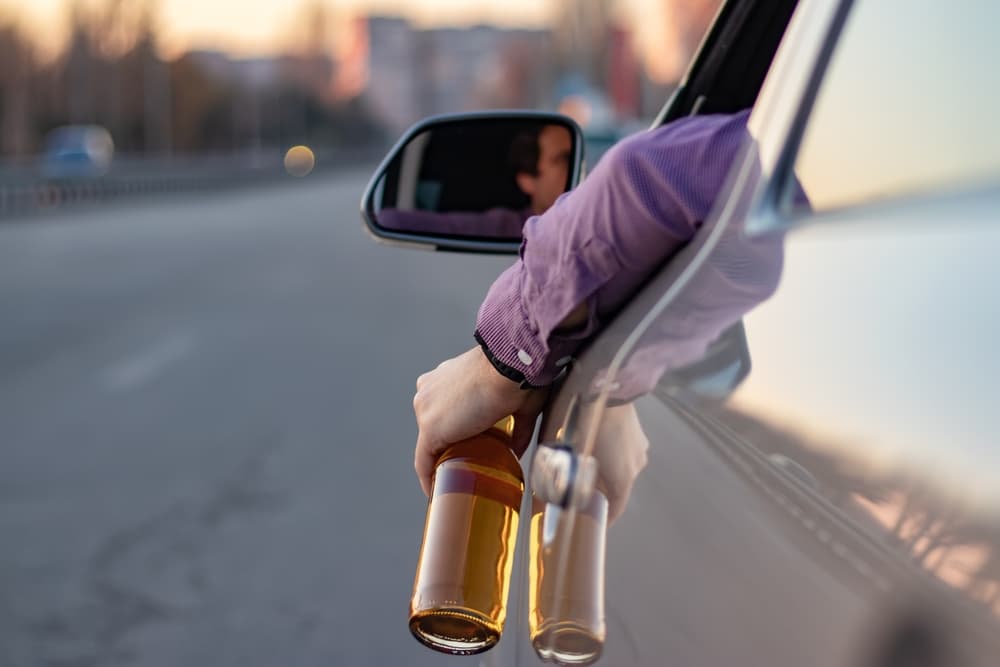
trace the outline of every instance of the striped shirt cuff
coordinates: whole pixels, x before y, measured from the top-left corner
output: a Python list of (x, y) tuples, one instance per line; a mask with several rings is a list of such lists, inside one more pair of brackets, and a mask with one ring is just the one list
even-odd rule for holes
[(579, 344), (598, 327), (592, 307), (587, 323), (582, 329), (566, 335), (553, 334), (547, 341), (539, 338), (537, 327), (533, 326), (524, 309), (521, 296), (521, 263), (519, 262), (503, 273), (493, 284), (479, 311), (475, 336), (487, 357), (501, 375), (521, 384), (523, 388), (547, 387), (566, 371)]

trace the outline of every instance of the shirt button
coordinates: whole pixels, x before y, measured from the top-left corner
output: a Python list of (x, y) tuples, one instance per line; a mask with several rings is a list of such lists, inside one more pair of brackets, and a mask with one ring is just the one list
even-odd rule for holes
[(521, 349), (516, 352), (519, 360), (526, 365), (530, 365), (533, 363), (533, 359), (525, 350)]

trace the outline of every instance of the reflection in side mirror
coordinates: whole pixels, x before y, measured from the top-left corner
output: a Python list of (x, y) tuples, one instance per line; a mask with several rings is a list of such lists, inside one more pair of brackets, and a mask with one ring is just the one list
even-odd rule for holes
[(521, 228), (527, 219), (548, 209), (562, 193), (577, 185), (582, 163), (582, 133), (570, 118), (551, 113), (509, 111), (441, 116), (425, 120), (409, 130), (377, 169), (367, 189), (362, 204), (362, 216), (369, 230), (379, 239), (420, 244), (444, 249), (489, 252), (516, 252), (521, 240)]

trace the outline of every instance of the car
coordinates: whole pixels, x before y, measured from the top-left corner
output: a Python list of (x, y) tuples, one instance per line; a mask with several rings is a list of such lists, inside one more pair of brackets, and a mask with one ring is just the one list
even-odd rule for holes
[[(667, 102), (655, 125), (693, 114), (734, 112), (752, 106), (746, 139), (713, 210), (691, 242), (664, 263), (585, 346), (550, 396), (535, 444), (525, 458), (535, 505), (525, 504), (521, 514), (545, 512), (546, 538), (523, 520), (520, 541), (535, 546), (516, 563), (505, 636), (486, 664), (729, 665), (791, 666), (1000, 665), (1000, 411), (996, 410), (1000, 321), (996, 254), (1000, 243), (1000, 142), (991, 125), (1000, 112), (996, 70), (1000, 47), (992, 34), (1000, 16), (996, 2), (931, 3), (908, 0), (731, 0), (724, 2), (681, 87)], [(377, 223), (388, 171), (406, 146), (406, 137), (375, 173), (362, 205), (367, 230), (381, 240), (453, 251), (515, 252), (517, 241), (478, 235), (474, 225), (458, 234), (386, 230)], [(624, 513), (606, 529), (586, 513), (595, 486), (577, 473), (592, 466), (605, 493), (624, 473), (630, 489)], [(615, 424), (622, 409), (636, 414), (641, 433)], [(598, 553), (605, 571), (585, 567)], [(637, 462), (623, 473), (620, 461)]]
[(103, 127), (95, 125), (69, 125), (53, 129), (46, 135), (40, 163), (40, 171), (44, 177), (55, 180), (96, 178), (105, 174), (109, 168), (114, 155), (114, 143), (110, 133)]

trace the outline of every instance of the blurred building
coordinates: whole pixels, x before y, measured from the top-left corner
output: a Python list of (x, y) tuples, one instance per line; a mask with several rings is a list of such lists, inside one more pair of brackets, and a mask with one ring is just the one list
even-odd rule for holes
[(611, 36), (615, 22), (613, 3), (606, 0), (557, 0), (554, 23), (557, 27), (554, 34), (559, 68), (564, 75), (575, 75), (597, 90), (604, 90), (609, 79), (609, 52), (612, 48)]
[[(534, 108), (551, 105), (553, 73), (549, 30), (505, 29), (493, 26), (417, 29), (404, 19), (396, 17), (372, 16), (363, 21), (366, 49), (353, 57), (365, 59), (366, 80), (363, 93), (368, 109), (391, 130), (399, 132), (420, 118), (436, 114), (490, 108)], [(359, 68), (357, 63), (346, 62), (342, 66), (353, 71)]]
[(393, 132), (399, 132), (420, 116), (420, 88), (425, 70), (425, 63), (416, 61), (421, 54), (418, 36), (407, 20), (401, 18), (373, 16), (361, 21), (358, 26), (366, 35), (366, 50), (355, 55), (365, 61), (366, 79), (363, 96), (371, 113)]
[(586, 99), (592, 108), (592, 116), (600, 122), (608, 111), (612, 122), (631, 125), (640, 119), (647, 121), (654, 117), (668, 96), (682, 78), (721, 4), (721, 0), (657, 0), (642, 4), (633, 3), (630, 17), (626, 11), (627, 3), (613, 0), (555, 0), (556, 18), (556, 42), (561, 74), (560, 85), (562, 95)]
[(612, 26), (609, 31), (607, 58), (606, 90), (616, 117), (620, 119), (638, 118), (642, 110), (642, 96), (641, 81), (643, 73), (632, 38), (632, 32), (619, 26)]
[(665, 3), (664, 7), (667, 19), (666, 32), (658, 69), (662, 77), (673, 82), (679, 81), (683, 76), (696, 50), (707, 31), (721, 3), (721, 0), (684, 0)]
[(557, 90), (561, 108), (572, 114), (583, 125), (593, 125), (595, 130), (630, 124), (640, 117), (648, 116), (647, 75), (635, 39), (635, 21), (629, 22), (622, 15), (620, 3), (603, 0), (559, 0), (556, 4), (555, 36), (556, 56), (560, 74)]

